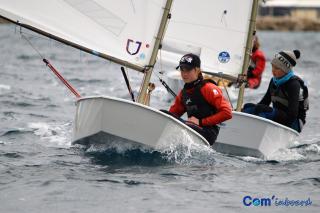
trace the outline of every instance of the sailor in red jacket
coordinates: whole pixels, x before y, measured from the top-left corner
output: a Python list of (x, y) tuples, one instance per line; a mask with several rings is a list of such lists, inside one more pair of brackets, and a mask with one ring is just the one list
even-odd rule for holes
[(248, 82), (247, 86), (252, 89), (257, 89), (260, 85), (262, 77), (263, 72), (265, 68), (266, 61), (264, 53), (259, 49), (260, 45), (259, 41), (257, 36), (255, 36), (254, 41), (252, 52), (250, 65), (247, 74)]
[(232, 115), (232, 110), (230, 104), (224, 99), (221, 89), (211, 81), (203, 79), (200, 67), (201, 62), (199, 57), (193, 54), (186, 54), (181, 59), (177, 69), (180, 69), (182, 78), (185, 83), (184, 88), (181, 90), (176, 98), (174, 103), (170, 108), (169, 112), (175, 116), (178, 117), (182, 116), (187, 111), (188, 119), (185, 123), (206, 138), (211, 145), (215, 142), (219, 132), (218, 124), (226, 120), (231, 119)]

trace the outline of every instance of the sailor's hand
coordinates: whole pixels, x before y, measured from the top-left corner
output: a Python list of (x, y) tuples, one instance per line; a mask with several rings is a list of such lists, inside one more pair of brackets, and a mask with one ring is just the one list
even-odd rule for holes
[(197, 117), (191, 116), (193, 117), (188, 118), (188, 122), (194, 123), (195, 124), (199, 126), (199, 119), (195, 118)]

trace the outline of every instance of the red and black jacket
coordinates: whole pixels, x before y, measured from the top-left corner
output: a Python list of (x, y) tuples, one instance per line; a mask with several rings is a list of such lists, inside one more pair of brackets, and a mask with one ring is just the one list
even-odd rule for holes
[(182, 89), (176, 98), (175, 103), (171, 106), (169, 111), (178, 117), (182, 116), (186, 111), (189, 117), (193, 116), (199, 119), (199, 125), (206, 127), (213, 126), (231, 118), (232, 116), (232, 112), (230, 104), (224, 98), (222, 92), (219, 87), (211, 82), (204, 80), (199, 79), (196, 81), (185, 85), (184, 89)]

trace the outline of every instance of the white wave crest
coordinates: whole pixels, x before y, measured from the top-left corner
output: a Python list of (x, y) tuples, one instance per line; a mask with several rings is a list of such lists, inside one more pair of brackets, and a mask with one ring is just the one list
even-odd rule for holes
[(320, 146), (317, 144), (310, 144), (307, 148), (306, 146), (306, 151), (317, 153), (320, 153)]
[(39, 136), (43, 140), (48, 141), (53, 145), (64, 146), (68, 146), (68, 148), (71, 144), (70, 135), (70, 123), (60, 124), (51, 124), (40, 122), (36, 122), (34, 123), (30, 123), (29, 122), (28, 127), (32, 129), (35, 135)]
[(303, 155), (296, 149), (281, 149), (274, 153), (265, 160), (273, 160), (281, 162), (288, 161), (296, 161), (305, 160), (306, 158), (307, 157)]
[(11, 86), (9, 85), (4, 85), (0, 84), (0, 89), (6, 90), (10, 90), (11, 88)]

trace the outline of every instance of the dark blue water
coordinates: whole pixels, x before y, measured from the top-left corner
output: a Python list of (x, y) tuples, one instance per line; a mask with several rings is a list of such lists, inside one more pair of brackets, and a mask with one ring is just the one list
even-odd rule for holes
[[(72, 124), (75, 110), (74, 97), (56, 79), (45, 66), (35, 50), (21, 37), (19, 30), (13, 26), (0, 25), (0, 196), (0, 212), (162, 212), (308, 212), (318, 212), (320, 205), (320, 131), (319, 110), (320, 86), (319, 57), (320, 33), (295, 33), (261, 32), (259, 36), (264, 50), (269, 61), (275, 52), (285, 49), (301, 49), (302, 57), (295, 70), (307, 81), (310, 89), (310, 102), (311, 106), (304, 131), (292, 148), (278, 151), (272, 158), (265, 160), (248, 157), (226, 156), (208, 148), (196, 148), (180, 147), (170, 148), (162, 152), (118, 145), (114, 147), (93, 147), (89, 149), (71, 146)], [(77, 88), (82, 95), (107, 95), (130, 99), (119, 66), (58, 43), (30, 33), (24, 30), (24, 33), (38, 50), (43, 55)], [(243, 198), (248, 195), (254, 198), (270, 198), (274, 195), (280, 199), (302, 200), (311, 199), (313, 205), (306, 207), (285, 207), (269, 206), (263, 207), (243, 206)], [(151, 101), (151, 105), (156, 108), (166, 108), (171, 104), (166, 102), (165, 93), (158, 80), (154, 78), (157, 88)], [(248, 97), (246, 101), (258, 101), (266, 88), (271, 74), (269, 62), (261, 88), (255, 96)], [(142, 75), (129, 71), (129, 77), (134, 90), (138, 91)]]

